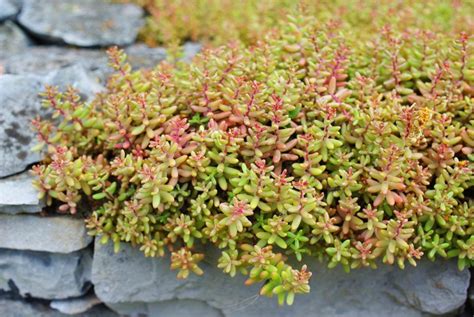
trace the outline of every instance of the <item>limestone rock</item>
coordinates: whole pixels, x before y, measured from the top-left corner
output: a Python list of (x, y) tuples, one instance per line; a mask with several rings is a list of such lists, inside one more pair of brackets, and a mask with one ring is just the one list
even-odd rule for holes
[[(67, 317), (71, 315), (64, 314), (56, 310), (50, 308), (46, 305), (42, 303), (33, 301), (27, 301), (15, 299), (0, 299), (0, 316), (9, 317)], [(107, 308), (103, 305), (99, 305), (86, 312), (76, 315), (78, 317), (118, 317), (118, 315)]]
[[(471, 283), (471, 286), (469, 290), (469, 298), (471, 307), (474, 311), (474, 283)], [(472, 275), (472, 272), (471, 273)]]
[[(7, 21), (0, 25), (0, 60), (2, 60), (19, 53), (20, 52), (25, 50), (30, 44), (30, 40), (16, 24), (10, 21)], [(0, 3), (0, 15), (2, 11)]]
[(0, 158), (0, 178), (20, 172), (25, 170), (28, 165), (39, 161), (40, 158), (38, 153), (32, 153), (30, 150), (35, 143), (35, 137), (31, 127), (31, 120), (40, 114), (41, 105), (38, 94), (42, 89), (43, 85), (39, 77), (29, 76), (1, 75), (0, 80), (0, 117)]
[(128, 61), (134, 69), (142, 68), (146, 68), (151, 69), (160, 62), (166, 59), (166, 49), (160, 47), (152, 48), (149, 47), (144, 44), (136, 44), (125, 48), (125, 52), (128, 57)]
[(83, 313), (89, 310), (93, 307), (101, 303), (101, 301), (93, 294), (88, 294), (83, 297), (77, 298), (66, 299), (58, 300), (54, 300), (50, 302), (50, 307), (59, 311), (67, 315), (74, 315)]
[(190, 62), (193, 57), (200, 52), (202, 48), (202, 44), (194, 42), (186, 42), (183, 46), (183, 60), (186, 62)]
[[(32, 46), (17, 54), (8, 56), (3, 62), (3, 66), (5, 74), (19, 74), (26, 75), (33, 74), (41, 76), (49, 75), (53, 71), (80, 65), (84, 68), (93, 81), (104, 84), (108, 76), (112, 73), (112, 69), (108, 65), (107, 55), (104, 50), (99, 50), (61, 47), (59, 46)], [(148, 47), (143, 44), (135, 44), (125, 48), (125, 51), (128, 56), (128, 60), (134, 69), (145, 68), (151, 69), (157, 64), (166, 58), (166, 50), (160, 47), (152, 48)], [(189, 42), (184, 44), (183, 48), (184, 52), (183, 60), (188, 61), (200, 51), (201, 44)]]
[(24, 173), (6, 178), (0, 180), (0, 213), (9, 213), (13, 214), (22, 213), (36, 213), (41, 211), (43, 204), (38, 198), (38, 194), (36, 190), (32, 185), (33, 176), (28, 172), (24, 172)]
[(455, 261), (439, 261), (435, 262), (423, 261), (415, 268), (409, 268), (402, 270), (389, 266), (381, 266), (376, 270), (365, 269), (355, 270), (348, 274), (337, 268), (330, 270), (320, 263), (310, 259), (306, 260), (313, 273), (311, 284), (312, 289), (310, 294), (297, 296), (293, 305), (289, 307), (279, 307), (275, 298), (269, 299), (258, 295), (260, 285), (248, 287), (243, 285), (245, 277), (239, 276), (232, 278), (218, 270), (213, 264), (202, 263), (205, 273), (203, 277), (191, 276), (186, 280), (176, 280), (176, 271), (169, 271), (169, 260), (145, 258), (140, 251), (127, 245), (122, 245), (122, 249), (118, 254), (114, 255), (112, 246), (96, 243), (92, 273), (92, 278), (97, 296), (109, 306), (121, 313), (134, 312), (156, 316), (181, 316), (173, 313), (173, 309), (179, 309), (188, 300), (201, 302), (225, 317), (240, 316), (336, 316), (415, 316), (451, 314), (461, 307), (466, 298), (470, 275), (468, 270), (458, 272)]
[[(148, 303), (117, 304), (109, 304), (110, 307), (122, 315), (129, 316), (138, 316), (143, 315), (157, 317), (194, 317), (198, 316), (213, 317), (225, 317), (222, 311), (210, 305), (203, 301), (184, 299), (174, 299), (152, 304)], [(275, 313), (275, 316), (280, 316)]]
[(86, 293), (90, 286), (91, 252), (87, 249), (68, 254), (58, 254), (43, 252), (11, 250), (5, 249), (0, 249), (0, 290), (17, 292), (24, 297), (30, 297), (46, 299), (59, 299), (71, 297), (77, 297)]
[(35, 46), (29, 48), (23, 52), (9, 57), (4, 62), (5, 73), (10, 74), (27, 74), (46, 75), (55, 70), (71, 66), (77, 64), (81, 65), (89, 71), (94, 73), (99, 70), (104, 69), (108, 69), (107, 64), (107, 58), (105, 52), (101, 50), (82, 49), (61, 47), (57, 46)]
[(118, 45), (128, 45), (134, 42), (139, 29), (143, 23), (143, 10), (135, 5), (114, 3), (104, 0), (83, 0), (79, 1), (73, 0), (25, 0), (20, 14), (18, 18), (19, 23), (39, 38), (54, 43), (64, 43), (75, 46), (86, 47)]
[(85, 225), (83, 219), (76, 219), (65, 216), (43, 217), (32, 215), (6, 215), (0, 215), (0, 248), (4, 248), (20, 250), (25, 250), (42, 251), (60, 253), (69, 253), (86, 247), (92, 241), (91, 237), (87, 235)]
[(94, 78), (94, 75), (86, 69), (83, 65), (77, 64), (72, 64), (72, 65), (54, 70), (46, 76), (45, 81), (48, 85), (56, 86), (61, 91), (65, 91), (69, 85), (70, 86), (76, 89), (80, 94), (82, 98), (86, 100), (91, 99), (98, 93), (106, 89), (100, 84), (98, 79)]
[(34, 75), (14, 75), (8, 74), (0, 76), (0, 119), (0, 162), (0, 178), (14, 174), (25, 170), (27, 166), (40, 160), (40, 154), (31, 152), (31, 148), (36, 144), (36, 136), (31, 127), (31, 120), (39, 116), (45, 116), (47, 112), (41, 105), (41, 99), (38, 94), (43, 91), (46, 84), (60, 87), (61, 90), (65, 90), (67, 86), (71, 86), (79, 90), (83, 99), (88, 99), (104, 89), (95, 75), (84, 66), (79, 64), (72, 64), (51, 71), (45, 74), (38, 73)]
[(12, 17), (18, 13), (19, 9), (11, 0), (0, 0), (0, 22)]

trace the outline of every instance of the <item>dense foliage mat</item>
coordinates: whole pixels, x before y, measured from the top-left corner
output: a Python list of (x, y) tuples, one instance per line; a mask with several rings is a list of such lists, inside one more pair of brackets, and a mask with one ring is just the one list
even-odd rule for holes
[(463, 31), (474, 32), (474, 2), (469, 0), (330, 0), (244, 0), (240, 1), (228, 0), (114, 0), (122, 2), (134, 2), (144, 7), (149, 14), (140, 34), (142, 40), (152, 46), (163, 44), (170, 45), (188, 40), (198, 41), (214, 45), (227, 43), (230, 39), (247, 44), (254, 44), (270, 32), (274, 32), (282, 21), (286, 21), (288, 15), (297, 15), (301, 13), (315, 17), (317, 23), (337, 25), (337, 31), (349, 31), (360, 40), (369, 38), (375, 32), (379, 32), (380, 28), (388, 24), (397, 31), (403, 31), (415, 27), (436, 32), (458, 32)]
[(330, 268), (340, 265), (347, 270), (380, 264), (414, 265), (423, 255), (430, 259), (457, 257), (460, 270), (474, 264), (474, 152), (474, 66), (473, 45), (468, 33), (432, 32), (412, 27), (402, 31), (386, 26), (365, 35), (366, 40), (361, 40), (348, 29), (340, 29), (336, 22), (323, 23), (311, 14), (288, 18), (255, 45), (246, 46), (237, 42), (204, 51), (189, 64), (170, 62), (160, 64), (154, 70), (132, 72), (124, 54), (116, 48), (109, 51), (111, 64), (117, 72), (109, 79), (107, 90), (90, 102), (83, 102), (72, 88), (62, 93), (51, 87), (44, 93), (44, 105), (53, 111), (53, 119), (34, 121), (40, 140), (38, 147), (46, 153), (44, 162), (33, 169), (39, 177), (35, 184), (49, 204), (57, 204), (60, 211), (75, 213), (83, 206), (94, 211), (87, 216), (87, 228), (105, 242), (111, 240), (118, 249), (122, 240), (138, 246), (148, 256), (162, 256), (169, 250), (173, 269), (179, 269), (178, 277), (185, 278), (192, 272), (202, 274), (199, 262), (205, 257), (195, 247), (202, 243), (212, 243), (222, 250), (217, 266), (232, 276), (238, 272), (249, 275), (247, 284), (262, 282), (261, 294), (278, 296), (279, 302), (291, 304), (296, 293), (308, 293), (310, 273), (305, 265), (297, 270), (288, 264), (287, 255), (304, 262), (304, 255), (326, 259)]

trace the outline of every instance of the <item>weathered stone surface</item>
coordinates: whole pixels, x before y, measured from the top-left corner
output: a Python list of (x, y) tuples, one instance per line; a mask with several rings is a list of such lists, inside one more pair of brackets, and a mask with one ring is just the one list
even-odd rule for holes
[(0, 0), (0, 22), (4, 20), (14, 16), (18, 13), (19, 9), (12, 1), (8, 0)]
[(5, 73), (10, 74), (27, 74), (46, 75), (54, 70), (78, 64), (83, 66), (88, 70), (94, 72), (102, 68), (107, 70), (107, 58), (105, 52), (101, 50), (82, 49), (70, 48), (55, 46), (36, 46), (29, 48), (23, 52), (9, 57), (4, 62)]
[(86, 247), (93, 239), (87, 234), (83, 219), (76, 219), (65, 216), (43, 217), (31, 215), (6, 215), (0, 215), (0, 248), (4, 248), (20, 250), (26, 250), (41, 251), (61, 253), (69, 253)]
[[(8, 74), (26, 74), (47, 75), (53, 70), (79, 64), (94, 75), (94, 79), (98, 79), (103, 82), (112, 71), (108, 64), (107, 57), (104, 50), (99, 50), (59, 47), (58, 46), (33, 46), (18, 54), (10, 56), (4, 60), (4, 71)], [(134, 69), (143, 68), (152, 68), (157, 64), (166, 58), (166, 49), (158, 47), (153, 49), (142, 44), (135, 44), (125, 48), (130, 63)], [(201, 48), (201, 44), (189, 42), (184, 45), (184, 54), (183, 59), (189, 61)]]
[(58, 254), (42, 252), (0, 249), (0, 290), (9, 291), (17, 291), (21, 296), (48, 299), (59, 299), (71, 297), (77, 297), (86, 293), (90, 286), (91, 251), (86, 249), (68, 254)]
[(25, 0), (18, 21), (33, 34), (44, 40), (57, 43), (64, 43), (77, 46), (85, 47), (119, 45), (128, 45), (134, 42), (139, 29), (143, 23), (143, 10), (138, 6), (131, 4), (119, 4), (104, 0), (44, 0), (40, 1), (34, 0)]
[[(70, 316), (50, 308), (46, 305), (41, 303), (35, 302), (29, 302), (21, 300), (5, 299), (0, 299), (0, 316), (7, 317), (66, 317)], [(80, 314), (74, 316), (81, 317), (118, 317), (118, 315), (107, 308), (103, 305), (95, 307), (88, 311)]]
[[(474, 283), (471, 282), (471, 285), (469, 291), (469, 298), (471, 307), (474, 312)], [(474, 279), (471, 275), (472, 280), (474, 280)], [(471, 270), (471, 274), (473, 274), (472, 272)]]
[(0, 119), (0, 162), (0, 178), (5, 177), (23, 171), (27, 166), (40, 160), (40, 154), (31, 152), (31, 148), (36, 144), (36, 134), (31, 128), (31, 120), (39, 115), (45, 115), (45, 109), (41, 107), (41, 99), (38, 94), (43, 91), (46, 84), (56, 86), (63, 90), (69, 85), (79, 90), (83, 98), (89, 98), (104, 89), (96, 75), (81, 64), (71, 64), (44, 74), (38, 73), (34, 75), (14, 75), (8, 74), (0, 76)]
[(78, 64), (74, 64), (53, 71), (46, 76), (45, 82), (50, 85), (58, 87), (58, 89), (63, 91), (67, 89), (68, 86), (72, 86), (74, 88), (79, 91), (80, 95), (85, 99), (93, 98), (97, 93), (105, 90), (105, 88), (100, 84), (98, 79), (82, 65)]
[[(30, 40), (16, 24), (10, 21), (7, 21), (0, 25), (0, 65), (2, 64), (1, 60), (19, 53), (27, 48), (30, 44)], [(0, 15), (2, 11), (0, 3)]]
[(201, 51), (202, 47), (203, 46), (199, 43), (193, 42), (188, 42), (183, 45), (183, 60), (186, 62), (190, 62), (193, 57)]
[(128, 62), (132, 65), (134, 69), (143, 68), (153, 68), (157, 64), (162, 61), (166, 59), (166, 49), (159, 47), (155, 48), (151, 48), (143, 44), (136, 44), (129, 47), (125, 48), (125, 52), (128, 57)]
[[(308, 259), (313, 275), (311, 283), (312, 290), (309, 295), (297, 296), (292, 307), (278, 307), (276, 300), (258, 296), (259, 285), (248, 287), (243, 285), (245, 277), (237, 276), (233, 279), (221, 272), (212, 265), (207, 263), (201, 264), (206, 273), (203, 277), (191, 276), (188, 280), (181, 281), (176, 279), (176, 272), (170, 271), (168, 260), (144, 258), (139, 251), (127, 245), (122, 245), (122, 251), (114, 256), (111, 245), (102, 245), (96, 242), (92, 273), (92, 278), (97, 296), (108, 305), (120, 312), (128, 313), (132, 310), (155, 316), (181, 316), (172, 313), (173, 309), (178, 309), (182, 304), (181, 300), (191, 300), (204, 302), (224, 316), (336, 316), (420, 316), (428, 314), (441, 314), (452, 313), (463, 304), (467, 296), (467, 291), (470, 275), (468, 271), (458, 272), (455, 262), (440, 260), (434, 263), (426, 261), (420, 262), (417, 268), (408, 268), (402, 271), (394, 267), (382, 266), (378, 270), (362, 269), (346, 274), (340, 269), (328, 270), (321, 264)], [(168, 312), (162, 315), (161, 310)]]
[(97, 305), (101, 304), (101, 301), (92, 293), (79, 298), (75, 298), (58, 300), (54, 300), (50, 302), (50, 307), (59, 311), (67, 315), (75, 315), (83, 313), (89, 310), (93, 307)]
[(441, 260), (437, 262), (425, 262), (420, 270), (410, 269), (406, 275), (399, 271), (391, 271), (389, 274), (389, 279), (394, 287), (390, 289), (390, 294), (399, 301), (423, 312), (434, 315), (443, 315), (449, 312), (454, 312), (462, 306), (465, 302), (466, 295), (465, 291), (469, 286), (470, 275), (468, 269), (460, 273), (456, 268), (456, 261), (446, 262)]
[(0, 177), (4, 177), (10, 175), (23, 171), (30, 164), (39, 161), (39, 154), (29, 151), (35, 142), (34, 133), (30, 128), (31, 124), (31, 119), (39, 115), (41, 106), (38, 94), (42, 88), (42, 83), (38, 77), (28, 76), (2, 75), (0, 79), (0, 115), (0, 156)]
[(110, 307), (122, 315), (130, 316), (134, 316), (142, 314), (146, 316), (161, 317), (194, 317), (198, 316), (213, 317), (224, 317), (223, 312), (218, 309), (211, 306), (203, 301), (183, 299), (177, 299), (173, 300), (169, 300), (157, 303), (142, 303), (120, 304), (109, 304)]
[(24, 172), (24, 173), (6, 178), (0, 180), (0, 213), (9, 213), (13, 214), (22, 213), (36, 213), (41, 211), (43, 204), (38, 198), (38, 194), (36, 190), (32, 185), (33, 176), (28, 172)]

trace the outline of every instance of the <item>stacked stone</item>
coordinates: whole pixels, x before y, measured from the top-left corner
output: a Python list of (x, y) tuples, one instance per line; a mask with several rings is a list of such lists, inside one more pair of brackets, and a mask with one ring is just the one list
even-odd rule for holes
[[(110, 71), (105, 54), (101, 48), (111, 45), (122, 45), (126, 50), (133, 66), (148, 69), (166, 57), (165, 50), (134, 43), (139, 28), (143, 22), (143, 11), (134, 5), (112, 3), (106, 0), (0, 0), (0, 316), (41, 317), (74, 315), (79, 316), (104, 316), (131, 315), (178, 317), (195, 316), (308, 316), (439, 316), (460, 314), (468, 300), (469, 271), (458, 272), (455, 261), (420, 262), (417, 268), (403, 270), (383, 265), (376, 270), (356, 270), (347, 275), (339, 269), (327, 270), (324, 264), (305, 258), (313, 273), (311, 294), (297, 297), (292, 307), (278, 307), (275, 300), (258, 296), (260, 286), (245, 287), (243, 275), (231, 278), (216, 268), (216, 250), (205, 250), (211, 257), (203, 264), (206, 274), (202, 277), (192, 276), (183, 282), (176, 279), (176, 272), (170, 271), (168, 260), (145, 258), (140, 251), (124, 243), (118, 255), (114, 253), (111, 245), (102, 245), (87, 235), (83, 220), (66, 215), (47, 215), (42, 211), (43, 206), (31, 184), (32, 177), (28, 169), (41, 158), (29, 150), (35, 145), (35, 136), (29, 127), (31, 119), (43, 113), (38, 95), (46, 84), (56, 85), (63, 89), (70, 84), (80, 91), (85, 100), (103, 89), (105, 81)], [(188, 59), (199, 50), (199, 45), (188, 44), (185, 50)], [(474, 300), (474, 294), (471, 287), (470, 300)]]
[[(34, 178), (28, 169), (41, 158), (39, 154), (30, 152), (36, 141), (34, 134), (30, 127), (32, 118), (44, 114), (38, 95), (46, 84), (58, 86), (63, 89), (70, 85), (79, 90), (85, 99), (104, 89), (104, 83), (111, 70), (107, 66), (107, 58), (103, 48), (112, 45), (124, 45), (132, 64), (138, 67), (151, 67), (167, 56), (163, 48), (152, 49), (134, 42), (138, 31), (143, 22), (143, 10), (135, 5), (112, 4), (108, 1), (56, 1), (0, 0), (0, 263), (0, 316), (64, 316), (72, 314), (83, 316), (118, 316), (95, 296), (91, 279), (93, 248), (93, 238), (87, 235), (83, 219), (64, 215), (47, 215), (42, 211), (44, 207), (31, 183)], [(191, 45), (190, 50), (199, 48)]]

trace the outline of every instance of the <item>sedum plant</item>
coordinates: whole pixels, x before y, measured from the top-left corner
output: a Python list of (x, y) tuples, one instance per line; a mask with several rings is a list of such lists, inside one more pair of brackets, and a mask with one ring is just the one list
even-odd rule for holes
[[(33, 121), (39, 137), (37, 149), (45, 152), (45, 160), (34, 168), (37, 178), (35, 185), (47, 203), (62, 212), (75, 213), (87, 210), (86, 221), (90, 234), (99, 236), (103, 244), (110, 240), (118, 251), (121, 242), (130, 242), (151, 258), (170, 254), (172, 269), (178, 270), (178, 278), (203, 274), (201, 244), (212, 244), (221, 251), (216, 265), (231, 276), (241, 273), (248, 276), (246, 284), (262, 283), (261, 295), (278, 297), (279, 303), (292, 304), (296, 294), (308, 293), (311, 273), (304, 263), (305, 257), (311, 256), (326, 260), (330, 268), (340, 266), (347, 270), (386, 264), (404, 268), (407, 263), (415, 265), (420, 258), (457, 258), (460, 270), (474, 265), (474, 60), (472, 40), (466, 32), (455, 36), (419, 30), (398, 31), (387, 26), (371, 34), (370, 40), (360, 41), (330, 23), (323, 26), (315, 17), (300, 15), (282, 23), (279, 29), (251, 47), (236, 43), (202, 51), (190, 64), (163, 62), (152, 70), (132, 71), (123, 52), (115, 48), (109, 50), (110, 64), (117, 72), (110, 77), (106, 91), (89, 102), (83, 102), (72, 88), (62, 93), (49, 86), (44, 94), (44, 106), (52, 111), (52, 119)], [(287, 259), (294, 257), (302, 263), (294, 268)]]
[(239, 1), (221, 0), (115, 0), (121, 2), (133, 2), (144, 7), (148, 14), (145, 25), (140, 32), (140, 39), (151, 46), (164, 44), (169, 46), (188, 40), (198, 41), (213, 44), (224, 44), (231, 40), (236, 40), (246, 44), (254, 44), (267, 34), (274, 31), (287, 15), (295, 15), (302, 13), (315, 17), (320, 25), (329, 24), (343, 30), (351, 30), (358, 39), (364, 38), (389, 23), (399, 31), (414, 27), (442, 32), (455, 32), (474, 29), (474, 3), (469, 0), (426, 0), (422, 1), (406, 0), (317, 0), (245, 0)]

